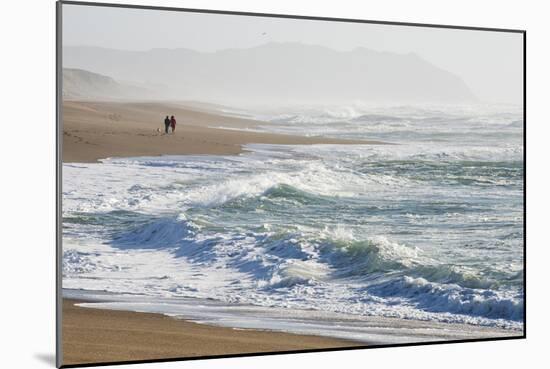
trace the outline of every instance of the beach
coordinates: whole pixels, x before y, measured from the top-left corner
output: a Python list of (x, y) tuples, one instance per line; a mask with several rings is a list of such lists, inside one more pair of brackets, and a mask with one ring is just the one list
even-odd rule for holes
[[(380, 142), (366, 140), (338, 139), (323, 137), (309, 137), (252, 131), (260, 122), (250, 119), (232, 116), (197, 103), (120, 102), (66, 101), (63, 105), (63, 162), (95, 162), (100, 159), (111, 157), (122, 157), (203, 154), (234, 155), (243, 152), (242, 145), (249, 143), (298, 145), (303, 144), (380, 144)], [(164, 119), (166, 115), (175, 115), (177, 122), (175, 134), (164, 135)]]
[[(228, 116), (209, 107), (193, 104), (147, 103), (68, 101), (63, 104), (63, 163), (87, 163), (110, 157), (205, 154), (234, 155), (243, 152), (242, 145), (250, 143), (281, 144), (366, 144), (379, 142), (360, 140), (346, 140), (256, 132), (252, 131), (259, 122), (251, 119)], [(366, 344), (342, 339), (256, 330), (242, 330), (194, 323), (157, 314), (101, 309), (90, 309), (74, 306), (78, 301), (64, 298), (63, 303), (63, 330), (64, 364), (93, 363), (189, 357), (261, 352), (271, 352), (357, 346)], [(163, 114), (176, 115), (178, 122), (175, 134), (164, 135)], [(224, 128), (214, 128), (223, 122)]]
[[(64, 346), (66, 364), (313, 349), (320, 348), (511, 337), (523, 336), (522, 201), (523, 171), (520, 115), (515, 109), (503, 114), (500, 107), (442, 108), (420, 107), (377, 108), (329, 107), (247, 114), (212, 105), (189, 102), (115, 102), (65, 101), (63, 115), (63, 248)], [(175, 134), (161, 134), (165, 115), (175, 115), (178, 122)]]

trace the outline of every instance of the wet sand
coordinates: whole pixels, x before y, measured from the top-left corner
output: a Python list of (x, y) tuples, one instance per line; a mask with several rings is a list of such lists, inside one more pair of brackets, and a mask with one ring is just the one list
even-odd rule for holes
[(75, 306), (79, 301), (64, 298), (63, 303), (63, 365), (125, 361), (178, 358), (220, 355), (300, 350), (361, 346), (366, 344), (339, 339), (256, 330), (240, 330), (194, 323), (157, 314), (87, 308)]

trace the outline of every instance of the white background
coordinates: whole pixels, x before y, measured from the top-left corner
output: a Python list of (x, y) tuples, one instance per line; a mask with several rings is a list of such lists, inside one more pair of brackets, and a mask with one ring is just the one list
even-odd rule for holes
[[(1, 157), (0, 202), (1, 225), (0, 282), (0, 366), (4, 368), (34, 368), (53, 367), (55, 343), (55, 311), (54, 306), (55, 264), (55, 4), (53, 0), (13, 0), (2, 4), (0, 24), (1, 76), (0, 143)], [(331, 368), (342, 366), (428, 368), (467, 368), (488, 367), (515, 368), (529, 364), (539, 367), (548, 361), (543, 348), (548, 347), (548, 308), (550, 258), (547, 227), (548, 211), (547, 181), (550, 98), (548, 71), (550, 67), (548, 13), (542, 1), (459, 1), (389, 0), (378, 2), (340, 0), (327, 2), (299, 0), (253, 0), (152, 1), (126, 0), (137, 4), (350, 18), (491, 27), (527, 29), (528, 62), (527, 67), (527, 132), (528, 214), (527, 219), (528, 279), (528, 340), (460, 344), (292, 355), (135, 365), (131, 368), (261, 368), (302, 367)]]

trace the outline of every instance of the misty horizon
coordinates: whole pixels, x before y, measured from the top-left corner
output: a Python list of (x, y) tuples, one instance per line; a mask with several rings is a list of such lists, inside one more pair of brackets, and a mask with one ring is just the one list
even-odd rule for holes
[(157, 94), (156, 99), (162, 97), (215, 102), (233, 105), (243, 105), (305, 103), (345, 103), (350, 101), (422, 103), (453, 103), (478, 102), (478, 98), (459, 76), (430, 63), (415, 53), (405, 54), (375, 51), (364, 47), (357, 47), (350, 51), (340, 51), (321, 45), (310, 45), (299, 42), (269, 42), (255, 47), (226, 49), (213, 52), (203, 52), (185, 48), (156, 48), (146, 51), (131, 51), (109, 48), (82, 46), (66, 46), (63, 50), (65, 67), (82, 69), (114, 78), (115, 80), (139, 84)]

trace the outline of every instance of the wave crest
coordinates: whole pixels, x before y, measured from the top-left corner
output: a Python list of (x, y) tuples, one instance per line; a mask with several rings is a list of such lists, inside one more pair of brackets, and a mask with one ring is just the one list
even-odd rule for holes
[(455, 284), (442, 284), (430, 282), (423, 278), (416, 278), (405, 276), (404, 277), (377, 285), (369, 288), (369, 293), (382, 297), (406, 298), (409, 303), (415, 304), (417, 308), (428, 311), (471, 315), (494, 319), (505, 319), (518, 321), (523, 319), (523, 296), (519, 293), (503, 292), (488, 290), (464, 288)]

